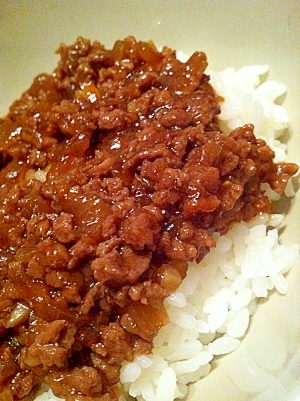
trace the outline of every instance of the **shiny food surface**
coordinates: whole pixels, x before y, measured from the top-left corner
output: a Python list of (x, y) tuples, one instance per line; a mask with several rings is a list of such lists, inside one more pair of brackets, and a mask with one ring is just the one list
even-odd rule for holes
[(274, 154), (264, 141), (254, 138), (252, 125), (243, 126), (226, 137), (218, 128), (219, 99), (215, 96), (205, 72), (207, 61), (204, 52), (195, 52), (185, 64), (177, 60), (175, 52), (165, 47), (160, 53), (152, 43), (139, 42), (131, 37), (117, 42), (110, 51), (99, 43), (80, 38), (71, 46), (62, 45), (59, 49), (60, 60), (53, 74), (43, 74), (37, 77), (30, 88), (11, 106), (8, 116), (2, 119), (0, 125), (1, 161), (0, 182), (1, 212), (1, 267), (0, 324), (2, 369), (0, 375), (2, 398), (7, 400), (30, 399), (42, 381), (48, 383), (56, 394), (70, 400), (117, 399), (120, 363), (125, 359), (130, 360), (135, 352), (146, 353), (150, 351), (153, 337), (159, 328), (168, 321), (162, 302), (180, 283), (185, 275), (188, 260), (200, 259), (215, 245), (211, 234), (216, 231), (225, 233), (234, 221), (247, 220), (259, 213), (270, 211), (270, 203), (260, 189), (260, 184), (267, 181), (276, 192), (282, 193), (288, 178), (297, 171), (296, 164), (273, 164)]

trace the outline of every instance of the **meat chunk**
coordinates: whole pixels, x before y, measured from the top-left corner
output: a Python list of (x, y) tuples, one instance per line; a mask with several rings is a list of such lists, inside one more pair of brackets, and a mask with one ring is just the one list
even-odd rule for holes
[(54, 221), (53, 223), (53, 227), (54, 235), (57, 239), (59, 241), (63, 243), (66, 243), (74, 241), (76, 237), (76, 234), (74, 230), (74, 225), (73, 221), (72, 216), (70, 213), (66, 213), (62, 212)]
[[(44, 324), (41, 331), (36, 335), (33, 343), (27, 348), (23, 348), (21, 353), (20, 364), (21, 368), (24, 369), (41, 365), (45, 367), (57, 366), (59, 368), (67, 366), (67, 359), (70, 347), (74, 340), (73, 336), (76, 332), (74, 325), (68, 325), (64, 320), (59, 320)], [(70, 337), (67, 346), (64, 342), (64, 337)], [(69, 343), (71, 338), (71, 344)]]
[(126, 243), (132, 246), (136, 250), (151, 249), (155, 249), (156, 242), (160, 231), (160, 225), (155, 215), (146, 210), (138, 210), (131, 214), (127, 219), (123, 221), (122, 228), (122, 237)]

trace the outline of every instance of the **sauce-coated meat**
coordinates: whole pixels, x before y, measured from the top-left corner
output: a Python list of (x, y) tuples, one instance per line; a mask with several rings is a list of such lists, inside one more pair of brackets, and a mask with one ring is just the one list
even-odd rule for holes
[(289, 178), (298, 168), (292, 164), (273, 164), (274, 154), (264, 141), (255, 138), (251, 124), (238, 128), (227, 137), (220, 131), (217, 119), (220, 107), (205, 71), (207, 64), (205, 53), (195, 52), (186, 63), (178, 62), (174, 51), (166, 48), (159, 52), (152, 43), (139, 42), (131, 37), (115, 43), (112, 50), (108, 50), (98, 43), (79, 38), (73, 46), (62, 45), (58, 50), (60, 60), (53, 74), (43, 74), (37, 77), (30, 88), (11, 107), (8, 115), (0, 121), (0, 204), (1, 283), (0, 291), (0, 401), (32, 400), (42, 381), (50, 385), (55, 394), (70, 401), (117, 400), (120, 364), (124, 360), (132, 360), (134, 353), (150, 353), (153, 336), (168, 321), (162, 300), (178, 287), (185, 275), (188, 261), (200, 261), (215, 243), (212, 235), (215, 231), (225, 233), (233, 222), (250, 219), (261, 212), (270, 212), (270, 203), (259, 187), (262, 182), (269, 183), (274, 190), (282, 193)]

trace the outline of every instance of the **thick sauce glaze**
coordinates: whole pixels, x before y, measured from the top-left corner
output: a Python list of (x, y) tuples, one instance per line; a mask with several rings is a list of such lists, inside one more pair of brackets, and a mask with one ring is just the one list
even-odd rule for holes
[(117, 400), (119, 395), (119, 371), (122, 360), (132, 360), (134, 353), (150, 353), (154, 334), (168, 320), (163, 304), (165, 297), (175, 290), (185, 276), (188, 261), (201, 259), (215, 244), (211, 234), (216, 231), (225, 233), (233, 222), (250, 219), (257, 214), (270, 211), (270, 203), (260, 189), (260, 184), (267, 181), (276, 192), (282, 193), (289, 178), (298, 169), (294, 164), (273, 164), (273, 153), (264, 141), (254, 138), (252, 125), (243, 126), (225, 137), (218, 127), (219, 100), (215, 95), (204, 72), (207, 65), (206, 55), (196, 51), (185, 64), (178, 61), (174, 52), (166, 47), (159, 53), (152, 43), (139, 42), (131, 37), (117, 42), (111, 51), (99, 44), (80, 38), (71, 46), (59, 47), (60, 61), (52, 75), (43, 74), (37, 77), (30, 88), (11, 106), (8, 116), (0, 121), (1, 166), (0, 177), (0, 238), (1, 250), (0, 337), (0, 400), (32, 400), (41, 382), (49, 383), (55, 394), (69, 400)]

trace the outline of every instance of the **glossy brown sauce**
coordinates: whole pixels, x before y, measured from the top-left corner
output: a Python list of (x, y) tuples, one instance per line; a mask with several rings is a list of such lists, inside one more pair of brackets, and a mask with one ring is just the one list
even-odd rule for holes
[(217, 231), (225, 234), (233, 222), (250, 219), (257, 214), (270, 211), (270, 203), (260, 189), (260, 184), (267, 181), (276, 192), (283, 193), (287, 180), (298, 170), (294, 164), (273, 164), (273, 153), (263, 140), (256, 139), (251, 124), (238, 128), (226, 137), (218, 127), (219, 100), (212, 89), (205, 71), (207, 64), (205, 53), (195, 52), (185, 64), (178, 61), (174, 51), (166, 48), (159, 52), (152, 43), (139, 42), (130, 37), (122, 41), (117, 41), (112, 50), (107, 50), (99, 43), (80, 38), (71, 46), (62, 45), (59, 49), (60, 60), (53, 74), (43, 74), (37, 77), (30, 88), (11, 107), (8, 115), (0, 121), (1, 170), (0, 175), (0, 244), (1, 282), (0, 287), (0, 401), (32, 400), (42, 382), (49, 384), (56, 395), (71, 401), (118, 400), (120, 363), (124, 360), (132, 360), (134, 353), (150, 353), (153, 336), (168, 320), (162, 300), (178, 287), (185, 275), (188, 261), (201, 259), (215, 244), (211, 234)]

